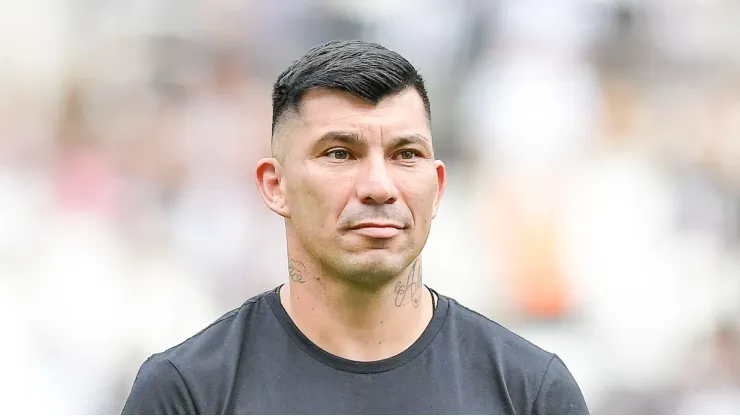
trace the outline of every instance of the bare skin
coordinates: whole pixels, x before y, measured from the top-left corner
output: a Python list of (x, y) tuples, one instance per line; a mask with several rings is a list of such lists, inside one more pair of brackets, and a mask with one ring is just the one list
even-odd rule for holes
[(429, 291), (422, 286), (421, 253), (446, 185), (446, 172), (443, 162), (434, 159), (430, 130), (421, 98), (413, 89), (382, 100), (376, 107), (346, 93), (315, 89), (304, 96), (300, 113), (291, 115), (278, 130), (280, 145), (274, 157), (261, 160), (256, 169), (257, 185), (268, 207), (285, 218), (289, 263), (289, 281), (281, 290), (281, 301), (298, 328), (319, 347), (335, 355), (357, 361), (374, 361), (400, 354), (418, 339), (432, 318), (433, 300)]

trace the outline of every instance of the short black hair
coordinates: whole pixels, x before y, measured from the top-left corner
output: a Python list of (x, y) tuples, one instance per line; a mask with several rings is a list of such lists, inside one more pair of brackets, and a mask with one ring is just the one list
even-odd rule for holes
[(315, 88), (324, 88), (344, 91), (375, 104), (387, 97), (401, 92), (409, 88), (414, 88), (421, 97), (428, 117), (431, 122), (431, 108), (423, 78), (409, 61), (401, 55), (378, 44), (359, 40), (335, 40), (314, 47), (292, 64), (279, 75), (273, 87), (272, 100), (273, 107), (272, 122), (272, 133), (274, 134), (282, 116), (289, 111), (299, 111), (302, 97), (308, 91)]

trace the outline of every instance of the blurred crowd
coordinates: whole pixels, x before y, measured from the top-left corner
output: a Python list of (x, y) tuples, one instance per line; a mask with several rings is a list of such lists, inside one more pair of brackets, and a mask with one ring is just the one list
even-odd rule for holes
[(5, 336), (0, 344), (0, 389), (6, 410), (46, 410), (61, 413), (118, 413), (143, 359), (180, 342), (243, 301), (284, 281), (287, 268), (282, 220), (263, 205), (252, 179), (255, 161), (269, 155), (272, 82), (283, 68), (312, 46), (327, 40), (358, 38), (381, 43), (411, 59), (427, 80), (432, 106), (435, 150), (449, 168), (450, 182), (425, 252), (425, 282), (563, 357), (578, 380), (594, 413), (740, 413), (740, 24), (740, 3), (734, 1), (438, 0), (373, 1), (347, 0), (216, 1), (174, 0), (60, 0), (40, 8), (23, 1), (0, 2), (0, 322)]

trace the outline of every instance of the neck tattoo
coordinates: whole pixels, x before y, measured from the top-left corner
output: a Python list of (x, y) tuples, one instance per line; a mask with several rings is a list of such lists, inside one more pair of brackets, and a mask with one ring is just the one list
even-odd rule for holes
[(291, 280), (297, 283), (306, 283), (303, 275), (305, 270), (305, 266), (300, 262), (289, 258), (289, 275)]
[(413, 264), (410, 271), (405, 281), (400, 281), (396, 283), (395, 290), (395, 306), (399, 307), (403, 306), (407, 299), (411, 302), (414, 308), (418, 308), (419, 306), (423, 291), (422, 290), (421, 265), (416, 259)]

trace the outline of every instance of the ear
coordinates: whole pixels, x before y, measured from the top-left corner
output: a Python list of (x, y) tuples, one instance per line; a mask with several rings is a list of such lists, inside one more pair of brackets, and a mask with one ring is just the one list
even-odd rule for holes
[(442, 161), (436, 160), (435, 162), (437, 178), (437, 193), (435, 197), (434, 204), (433, 218), (435, 218), (443, 195), (446, 188), (447, 174), (446, 167)]
[(283, 169), (281, 164), (274, 158), (263, 158), (257, 164), (255, 174), (256, 183), (263, 199), (269, 209), (285, 218), (290, 218), (290, 214), (285, 193), (285, 188), (283, 178)]

